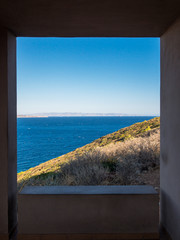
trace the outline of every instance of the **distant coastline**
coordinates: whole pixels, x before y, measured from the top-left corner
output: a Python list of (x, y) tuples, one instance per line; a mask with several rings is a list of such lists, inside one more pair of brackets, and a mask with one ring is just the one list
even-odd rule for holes
[[(17, 118), (40, 118), (57, 117), (102, 117), (104, 116), (111, 117), (115, 116), (114, 117), (136, 116), (145, 116), (145, 115), (131, 114), (113, 113), (90, 113), (72, 112), (66, 112), (62, 113), (41, 113), (29, 114), (25, 114), (17, 115)], [(146, 115), (148, 116), (159, 116), (154, 114), (155, 115)]]

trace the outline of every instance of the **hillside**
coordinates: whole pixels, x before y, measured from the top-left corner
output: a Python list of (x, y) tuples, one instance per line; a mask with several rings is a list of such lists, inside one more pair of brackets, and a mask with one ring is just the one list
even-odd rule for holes
[[(130, 184), (150, 184), (148, 174), (152, 175), (152, 172), (158, 176), (159, 162), (159, 154), (160, 118), (155, 118), (148, 121), (145, 121), (141, 123), (137, 123), (102, 137), (86, 145), (71, 152), (54, 159), (48, 161), (26, 171), (18, 174), (18, 190), (20, 190), (26, 185), (95, 185)], [(157, 181), (156, 183), (151, 185), (158, 185)]]

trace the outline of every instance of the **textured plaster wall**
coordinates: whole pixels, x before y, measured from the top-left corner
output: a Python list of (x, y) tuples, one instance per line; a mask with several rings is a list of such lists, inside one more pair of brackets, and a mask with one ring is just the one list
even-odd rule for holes
[(161, 38), (161, 174), (160, 178), (161, 184), (161, 222), (170, 234), (173, 240), (180, 240), (180, 17), (165, 33)]

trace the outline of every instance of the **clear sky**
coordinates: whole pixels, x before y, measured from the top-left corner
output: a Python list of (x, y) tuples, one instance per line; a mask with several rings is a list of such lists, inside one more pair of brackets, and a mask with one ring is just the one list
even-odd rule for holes
[(17, 89), (18, 101), (18, 114), (46, 113), (51, 112), (71, 112), (94, 113), (116, 113), (146, 115), (159, 115), (160, 109), (160, 42), (159, 38), (18, 38), (17, 43), (17, 77), (18, 85)]

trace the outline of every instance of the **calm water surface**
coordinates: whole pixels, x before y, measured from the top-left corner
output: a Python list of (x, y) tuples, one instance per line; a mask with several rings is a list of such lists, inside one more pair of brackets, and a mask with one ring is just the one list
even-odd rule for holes
[(18, 160), (17, 162), (18, 172), (24, 171), (41, 163), (51, 159), (67, 153), (75, 149), (91, 142), (96, 139), (109, 133), (111, 133), (120, 129), (131, 125), (137, 122), (142, 122), (142, 121), (151, 119), (153, 117), (140, 116), (142, 117), (61, 117), (39, 118), (17, 118), (17, 128), (18, 132), (17, 137), (17, 150), (18, 148), (17, 156)]

